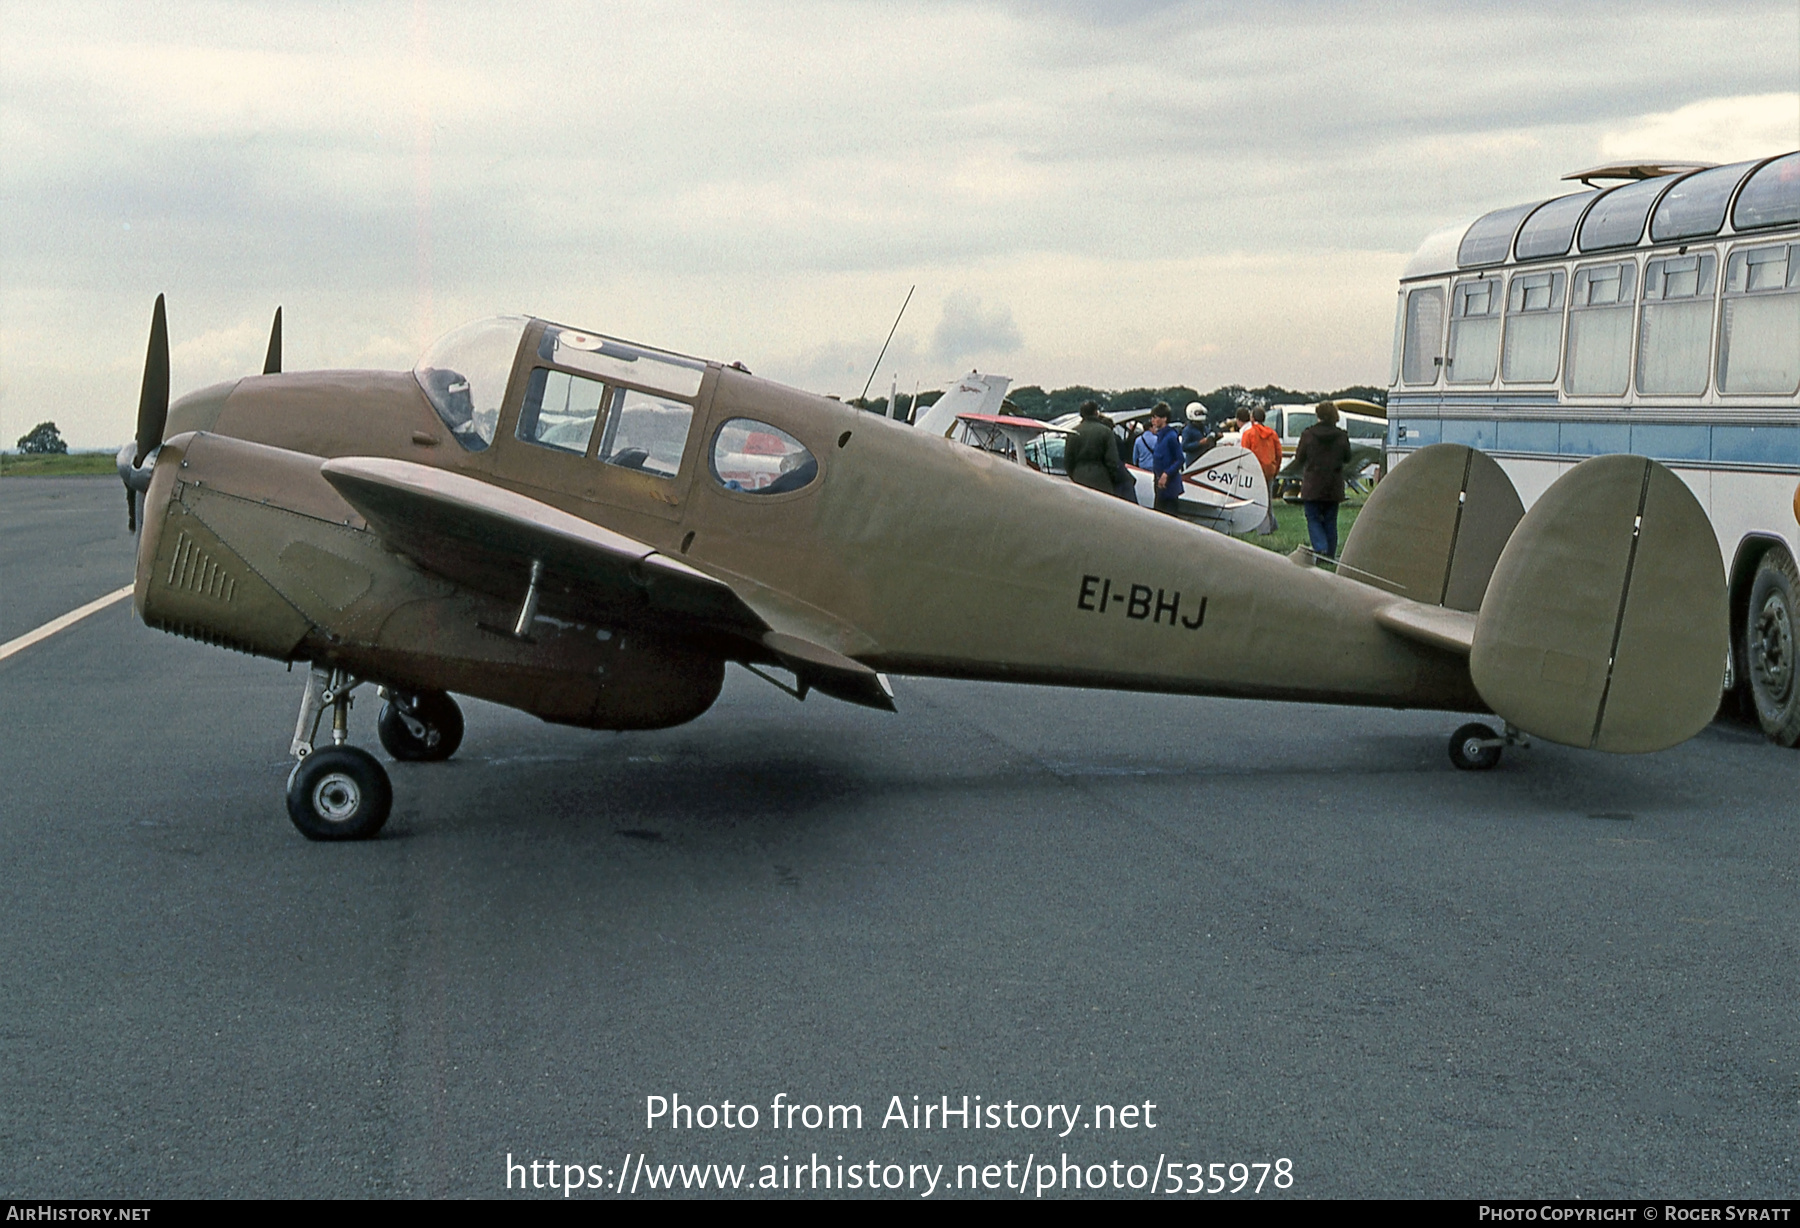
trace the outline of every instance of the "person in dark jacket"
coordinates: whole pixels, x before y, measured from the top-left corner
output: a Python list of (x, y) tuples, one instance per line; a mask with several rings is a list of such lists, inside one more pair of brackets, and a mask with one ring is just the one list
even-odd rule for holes
[(1101, 417), (1097, 403), (1089, 400), (1079, 407), (1080, 421), (1065, 447), (1065, 461), (1071, 479), (1076, 483), (1113, 494), (1127, 477), (1119, 455), (1118, 439), (1109, 424)]
[(1317, 423), (1302, 433), (1291, 466), (1301, 471), (1301, 497), (1305, 511), (1311, 548), (1316, 556), (1335, 559), (1338, 547), (1337, 515), (1345, 496), (1345, 469), (1350, 461), (1351, 446), (1348, 434), (1337, 426), (1339, 414), (1334, 403), (1327, 401), (1317, 406)]
[(1186, 408), (1187, 425), (1182, 433), (1182, 445), (1186, 462), (1190, 464), (1217, 444), (1216, 434), (1206, 431), (1205, 408), (1201, 402), (1192, 402)]

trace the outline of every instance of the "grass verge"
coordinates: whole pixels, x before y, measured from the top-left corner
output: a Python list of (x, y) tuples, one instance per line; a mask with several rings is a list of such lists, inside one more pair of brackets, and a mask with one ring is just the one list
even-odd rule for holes
[(116, 462), (113, 454), (102, 452), (73, 452), (65, 454), (43, 454), (29, 455), (0, 453), (0, 476), (76, 476), (117, 475)]
[[(1270, 550), (1286, 554), (1308, 542), (1304, 506), (1277, 501), (1275, 508), (1277, 531), (1267, 536), (1252, 533), (1240, 539)], [(1341, 505), (1338, 521), (1339, 548), (1341, 552), (1364, 501), (1361, 497), (1352, 496)]]

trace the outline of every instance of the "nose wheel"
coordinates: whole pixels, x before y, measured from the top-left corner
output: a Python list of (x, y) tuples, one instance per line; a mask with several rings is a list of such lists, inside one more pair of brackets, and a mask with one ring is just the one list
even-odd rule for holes
[[(298, 761), (289, 778), (286, 803), (291, 820), (307, 839), (326, 841), (364, 839), (374, 836), (387, 820), (392, 804), (392, 787), (384, 767), (368, 752), (348, 745), (348, 717), (352, 692), (360, 683), (341, 670), (328, 670), (315, 666), (310, 669), (291, 751)], [(314, 750), (318, 727), (328, 707), (332, 715), (332, 746)]]

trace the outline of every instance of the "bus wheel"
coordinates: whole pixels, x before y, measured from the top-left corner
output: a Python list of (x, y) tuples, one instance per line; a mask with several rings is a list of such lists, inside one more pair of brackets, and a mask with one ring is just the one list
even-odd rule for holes
[(1764, 554), (1752, 585), (1745, 627), (1746, 662), (1750, 692), (1758, 721), (1767, 737), (1781, 745), (1791, 747), (1800, 744), (1800, 663), (1795, 660), (1800, 641), (1800, 574), (1791, 556), (1779, 547)]

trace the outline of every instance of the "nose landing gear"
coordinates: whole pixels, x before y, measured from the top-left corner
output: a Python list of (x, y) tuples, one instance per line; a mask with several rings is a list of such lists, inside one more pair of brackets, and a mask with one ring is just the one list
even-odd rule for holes
[[(361, 683), (342, 670), (311, 667), (290, 752), (298, 759), (288, 781), (286, 803), (291, 820), (306, 838), (323, 841), (362, 839), (376, 835), (388, 817), (392, 801), (391, 785), (385, 769), (370, 753), (348, 745), (348, 716), (352, 691)], [(326, 707), (332, 712), (332, 745), (316, 752), (313, 744)]]

